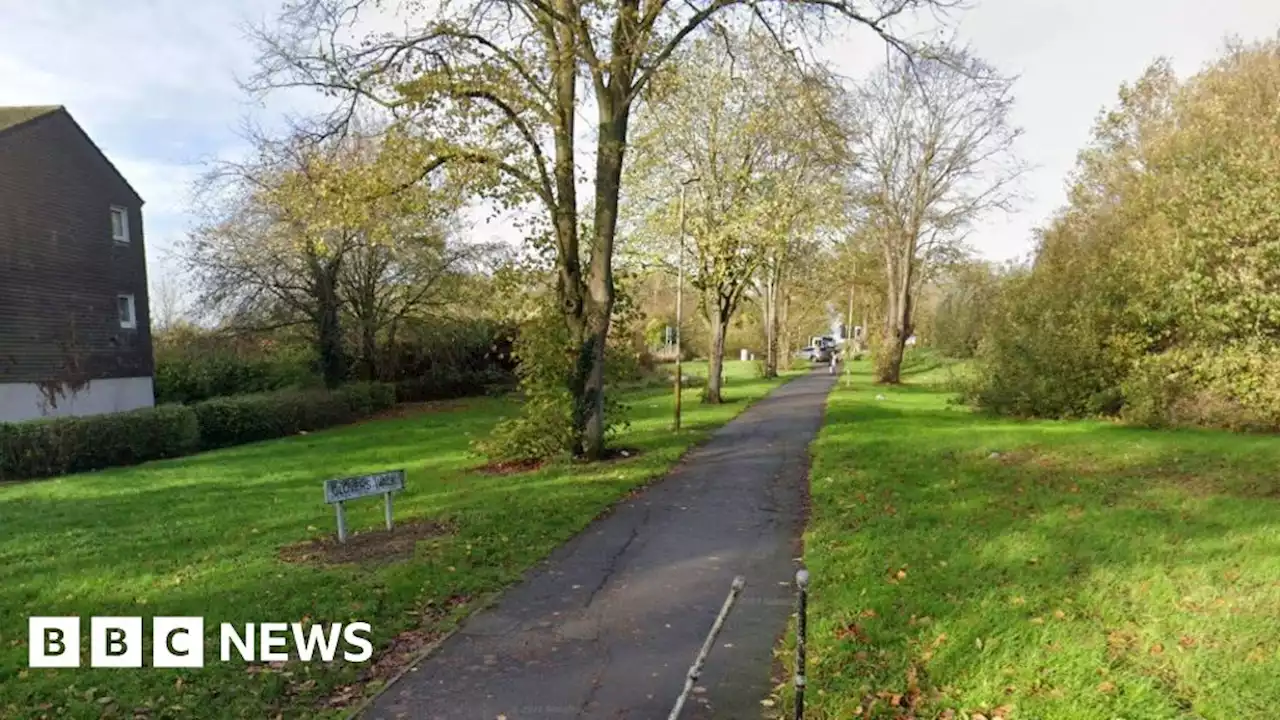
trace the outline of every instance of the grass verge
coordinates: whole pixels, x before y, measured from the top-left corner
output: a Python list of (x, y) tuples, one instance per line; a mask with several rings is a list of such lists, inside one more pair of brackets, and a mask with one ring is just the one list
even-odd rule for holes
[[(517, 475), (493, 476), (473, 472), (480, 461), (468, 453), (469, 441), (518, 408), (511, 399), (481, 398), (458, 401), (445, 410), (389, 419), (140, 466), (0, 487), (0, 717), (228, 718), (327, 717), (378, 684), (361, 682), (370, 667), (339, 662), (266, 664), (219, 663), (219, 623), (370, 621), (376, 649), (413, 649), (440, 635), (630, 491), (663, 474), (687, 449), (746, 407), (748, 402), (705, 407), (692, 389), (684, 397), (685, 431), (671, 434), (671, 393), (658, 389), (627, 393), (633, 424), (615, 442), (642, 452), (627, 459), (595, 465), (560, 463)], [(334, 533), (334, 511), (323, 503), (321, 483), (326, 478), (390, 468), (408, 469), (407, 489), (394, 500), (397, 523), (409, 529), (432, 523), (448, 529), (446, 534), (423, 533), (399, 561), (326, 565), (282, 561), (280, 551)], [(145, 665), (150, 665), (151, 616), (203, 616), (206, 621), (204, 669), (88, 669), (90, 616), (143, 616)], [(27, 618), (33, 615), (82, 616), (81, 669), (27, 669)], [(754, 379), (751, 363), (728, 363), (726, 393), (734, 400), (755, 401), (781, 382)], [(370, 531), (382, 523), (382, 503), (374, 498), (347, 504), (349, 528)]]
[(813, 449), (811, 522), (805, 537), (805, 560), (812, 573), (808, 716), (814, 718), (993, 718), (1162, 720), (1176, 718), (1230, 719), (1274, 717), (1280, 682), (1280, 445), (1274, 438), (1204, 431), (1155, 432), (1099, 422), (1021, 422), (987, 417), (953, 405), (941, 388), (945, 367), (912, 376), (903, 388), (873, 387), (867, 365), (857, 366), (851, 387), (839, 387), (829, 402), (825, 427)]

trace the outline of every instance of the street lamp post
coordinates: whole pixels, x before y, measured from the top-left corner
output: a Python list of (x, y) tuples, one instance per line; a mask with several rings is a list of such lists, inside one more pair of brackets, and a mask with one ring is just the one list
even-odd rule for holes
[(681, 425), (682, 403), (682, 303), (684, 272), (685, 204), (686, 190), (689, 184), (697, 182), (700, 178), (694, 177), (682, 181), (680, 187), (679, 220), (678, 280), (676, 298), (676, 317), (675, 338), (676, 360), (674, 387), (674, 430), (679, 432)]

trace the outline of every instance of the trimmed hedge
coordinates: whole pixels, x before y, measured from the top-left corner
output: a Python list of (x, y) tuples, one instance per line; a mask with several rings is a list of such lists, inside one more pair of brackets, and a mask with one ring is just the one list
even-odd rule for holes
[(428, 372), (418, 377), (401, 380), (394, 385), (397, 402), (420, 402), (451, 399), (461, 397), (484, 395), (492, 387), (514, 386), (514, 378), (512, 374), (496, 368), (486, 368), (462, 371), (447, 368)]
[(116, 414), (45, 419), (16, 423), (0, 423), (0, 481), (38, 478), (136, 464), (157, 459), (184, 456), (195, 452), (270, 439), (353, 422), (396, 405), (396, 388), (391, 384), (359, 383), (332, 390), (295, 390), (215, 399), (189, 406), (165, 405)]
[(167, 405), (114, 414), (46, 419), (17, 423), (0, 423), (0, 481), (43, 477), (136, 464), (152, 460), (189, 454), (198, 450), (200, 434), (196, 414), (186, 407)]
[(393, 385), (376, 383), (360, 383), (344, 386), (334, 391), (316, 390), (293, 390), (212, 399), (190, 406), (199, 420), (201, 449), (213, 449), (276, 438), (353, 422), (393, 406), (396, 401), (396, 391)]
[(213, 398), (270, 392), (291, 388), (318, 387), (321, 381), (317, 374), (311, 371), (310, 359), (297, 353), (281, 352), (267, 358), (243, 358), (222, 350), (186, 357), (157, 353), (154, 380), (156, 402), (190, 404)]

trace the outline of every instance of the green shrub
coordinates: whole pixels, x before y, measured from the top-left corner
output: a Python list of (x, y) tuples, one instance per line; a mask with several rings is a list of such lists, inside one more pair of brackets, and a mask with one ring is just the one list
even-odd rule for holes
[(79, 417), (54, 418), (15, 423), (0, 423), (0, 481), (46, 477), (138, 463), (283, 436), (353, 422), (396, 405), (396, 387), (382, 383), (357, 383), (334, 390), (294, 390), (211, 399), (191, 406), (166, 405), (120, 413)]
[(422, 375), (397, 381), (394, 386), (398, 402), (420, 402), (486, 394), (492, 388), (497, 387), (504, 388), (513, 385), (513, 377), (510, 373), (494, 367), (484, 367), (472, 370), (465, 370), (444, 367), (425, 370)]
[[(569, 391), (569, 378), (575, 363), (584, 360), (575, 354), (564, 319), (553, 311), (544, 311), (534, 316), (520, 331), (514, 347), (514, 356), (518, 362), (517, 371), (524, 400), (520, 416), (501, 420), (488, 437), (473, 442), (474, 451), (494, 462), (542, 459), (574, 453), (580, 440), (576, 432), (574, 399)], [(634, 356), (628, 361), (624, 351), (606, 348), (607, 381), (616, 381), (615, 373), (639, 373)], [(605, 402), (606, 437), (610, 437), (626, 426), (625, 406), (606, 393)]]
[(397, 396), (393, 385), (379, 383), (356, 383), (333, 390), (293, 390), (211, 399), (191, 406), (199, 420), (201, 449), (212, 449), (266, 440), (353, 422), (393, 406)]
[(402, 388), (401, 402), (413, 402), (483, 394), (491, 383), (514, 383), (514, 361), (510, 352), (515, 329), (505, 324), (483, 319), (448, 319), (441, 318), (417, 323), (405, 329), (392, 347), (388, 348), (381, 379), (394, 382)]
[(172, 404), (127, 412), (93, 416), (44, 419), (18, 423), (0, 423), (0, 481), (43, 477), (136, 464), (156, 459), (181, 456), (195, 451), (200, 443), (196, 414), (188, 408)]
[(1200, 426), (1243, 431), (1280, 431), (1280, 360), (1275, 349), (1251, 344), (1215, 348), (1180, 349), (1143, 358), (1123, 384), (1125, 420), (1139, 424), (1154, 427)]
[(197, 348), (180, 353), (175, 351), (157, 352), (154, 381), (157, 403), (196, 403), (211, 398), (268, 392), (290, 388), (317, 387), (321, 379), (313, 368), (312, 358), (302, 351), (285, 348), (278, 349), (268, 357), (247, 357), (227, 349), (214, 349), (200, 353)]

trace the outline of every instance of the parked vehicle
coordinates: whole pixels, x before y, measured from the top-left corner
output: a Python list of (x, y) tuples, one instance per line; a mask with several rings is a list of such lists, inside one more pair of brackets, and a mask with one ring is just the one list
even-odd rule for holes
[(820, 363), (826, 363), (830, 362), (837, 349), (837, 345), (833, 337), (825, 336), (817, 336), (812, 339), (811, 345), (802, 351), (811, 362)]

